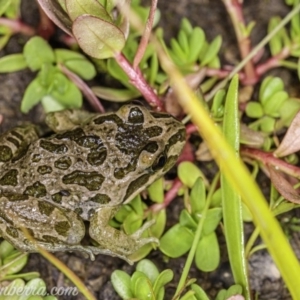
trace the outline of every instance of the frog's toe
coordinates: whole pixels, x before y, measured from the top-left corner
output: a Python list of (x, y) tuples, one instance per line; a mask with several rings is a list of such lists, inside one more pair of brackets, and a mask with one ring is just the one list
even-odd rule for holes
[(143, 232), (144, 232), (153, 225), (154, 225), (156, 221), (154, 220), (149, 220), (151, 221), (147, 221), (144, 225), (143, 223), (143, 226), (130, 236), (135, 239), (139, 239), (142, 236)]

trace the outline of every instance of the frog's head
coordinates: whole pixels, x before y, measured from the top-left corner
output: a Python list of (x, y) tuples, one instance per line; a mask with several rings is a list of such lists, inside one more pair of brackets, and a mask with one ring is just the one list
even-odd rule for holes
[(104, 117), (97, 118), (94, 122), (99, 124), (105, 121), (111, 121), (117, 124), (117, 132), (115, 138), (115, 145), (125, 158), (129, 158), (128, 163), (127, 162), (121, 167), (116, 167), (114, 171), (114, 177), (120, 180), (125, 180), (128, 184), (126, 194), (122, 200), (128, 202), (147, 186), (167, 172), (176, 162), (184, 146), (186, 133), (183, 124), (170, 115), (165, 113), (151, 112), (145, 107), (134, 105), (125, 105), (118, 110), (116, 114), (109, 114)]

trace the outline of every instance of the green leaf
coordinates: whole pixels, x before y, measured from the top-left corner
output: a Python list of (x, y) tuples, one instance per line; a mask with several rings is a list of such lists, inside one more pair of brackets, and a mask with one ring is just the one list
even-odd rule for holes
[(153, 201), (157, 203), (162, 203), (164, 200), (164, 192), (163, 187), (164, 181), (162, 177), (151, 184), (147, 189), (147, 190), (149, 194), (149, 198)]
[(198, 177), (195, 182), (195, 183), (192, 188), (190, 195), (190, 201), (192, 213), (201, 213), (204, 208), (206, 199), (206, 192), (203, 180), (199, 177)]
[(125, 217), (127, 218), (125, 219), (123, 224), (124, 230), (127, 234), (132, 234), (140, 228), (143, 222), (142, 219), (142, 217), (135, 212), (133, 211)]
[(178, 176), (184, 185), (185, 185), (190, 188), (192, 188), (198, 178), (199, 177), (204, 178), (204, 177), (200, 169), (194, 164), (186, 161), (179, 164), (178, 169)]
[(5, 291), (7, 295), (0, 295), (0, 300), (18, 300), (19, 296), (17, 293), (17, 291), (24, 290), (25, 286), (25, 282), (21, 279), (15, 279), (15, 280), (11, 282), (7, 287), (6, 285)]
[(264, 105), (268, 98), (272, 97), (276, 92), (281, 91), (284, 89), (284, 84), (281, 78), (277, 77), (267, 77), (263, 82), (259, 92), (259, 98), (260, 102)]
[(96, 96), (103, 99), (111, 101), (120, 102), (120, 103), (129, 101), (140, 96), (141, 95), (139, 91), (135, 90), (119, 89), (115, 89), (97, 86), (93, 87), (92, 88), (92, 89)]
[(260, 126), (260, 127), (263, 132), (270, 133), (274, 131), (275, 127), (276, 120), (275, 119), (271, 117), (265, 116), (265, 117), (261, 119)]
[(203, 289), (199, 286), (197, 284), (193, 284), (192, 283), (191, 288), (195, 293), (196, 299), (199, 300), (209, 300), (209, 299), (207, 295)]
[(157, 297), (160, 292), (161, 289), (168, 283), (172, 281), (174, 275), (172, 270), (168, 269), (167, 269), (160, 273), (155, 282), (153, 288), (155, 296)]
[(151, 55), (150, 67), (150, 71), (148, 77), (148, 82), (152, 87), (157, 80), (157, 76), (159, 71), (159, 63), (158, 58), (156, 53), (153, 53), (152, 57)]
[(169, 229), (163, 236), (160, 240), (160, 247), (159, 247), (162, 252), (168, 256), (174, 258), (178, 257), (184, 254), (189, 250), (191, 246), (193, 241), (194, 235), (190, 230), (185, 227), (181, 226), (180, 224), (176, 224), (176, 225)]
[(182, 50), (185, 54), (186, 55), (188, 55), (189, 51), (189, 43), (187, 34), (182, 30), (180, 30), (178, 36), (178, 41)]
[(3, 259), (10, 255), (14, 250), (13, 244), (12, 246), (10, 243), (5, 240), (1, 242), (0, 247), (0, 258)]
[[(281, 37), (280, 30), (274, 37), (273, 36), (269, 42), (270, 49), (272, 56), (274, 56), (281, 52), (283, 45)], [(269, 22), (268, 29), (268, 33), (270, 32), (280, 23), (281, 19), (280, 17), (272, 17), (270, 21)]]
[(23, 256), (19, 251), (14, 251), (16, 252), (12, 252), (10, 255), (3, 259), (3, 265), (5, 265), (15, 260), (16, 261), (9, 265), (9, 267), (5, 268), (5, 274), (9, 275), (10, 274), (15, 274), (19, 272), (27, 263), (28, 259), (28, 255)]
[(200, 28), (198, 27), (194, 28), (194, 29), (189, 37), (189, 62), (195, 62), (199, 56), (200, 53), (205, 40), (205, 36), (204, 31)]
[(136, 298), (141, 299), (143, 299), (148, 300), (146, 299), (152, 300), (152, 299), (154, 300), (154, 294), (152, 286), (149, 280), (145, 277), (139, 277), (136, 281), (135, 286), (135, 290), (134, 288), (135, 293), (134, 293)]
[(54, 53), (52, 49), (46, 41), (40, 37), (36, 36), (34, 37), (33, 37), (28, 41), (24, 47), (23, 52), (26, 61), (29, 68), (33, 71), (39, 70), (45, 62), (46, 63), (53, 63), (55, 62), (55, 58)]
[(156, 213), (153, 213), (153, 217), (156, 221), (154, 225), (151, 226), (151, 235), (160, 238), (163, 233), (165, 228), (166, 222), (166, 211), (167, 210), (163, 209)]
[(280, 121), (278, 122), (282, 122), (282, 125), (288, 127), (292, 121), (296, 114), (300, 109), (300, 103), (299, 99), (295, 99), (291, 98), (287, 100), (286, 100), (280, 108), (279, 110), (280, 116)]
[(41, 103), (45, 112), (48, 113), (56, 111), (58, 111), (66, 109), (66, 106), (65, 106), (58, 101), (58, 100), (53, 98), (53, 97), (49, 95), (45, 95), (41, 100)]
[(288, 93), (284, 91), (279, 91), (275, 93), (264, 102), (263, 107), (266, 114), (273, 117), (279, 117), (280, 113), (280, 111), (279, 113), (280, 108), (283, 104), (289, 97)]
[(221, 36), (217, 36), (208, 47), (208, 48), (205, 55), (204, 56), (201, 62), (201, 66), (204, 66), (211, 62), (217, 55), (220, 49), (222, 43), (222, 39)]
[(25, 59), (23, 55), (24, 54), (10, 54), (0, 58), (0, 73), (4, 73), (13, 72), (19, 71), (25, 69), (27, 66)]
[(95, 77), (96, 73), (96, 70), (93, 64), (87, 60), (85, 59), (79, 59), (77, 60), (69, 60), (65, 62), (65, 66), (70, 70), (85, 80), (90, 80)]
[(40, 278), (36, 278), (31, 280), (26, 284), (25, 288), (27, 292), (26, 295), (25, 295), (19, 299), (17, 300), (24, 300), (29, 298), (30, 299), (28, 296), (28, 292), (30, 292), (30, 295), (38, 295), (42, 296), (46, 294), (47, 294), (47, 290), (45, 282), (41, 279)]
[(247, 103), (246, 109), (245, 111), (247, 116), (253, 118), (261, 118), (264, 114), (263, 108), (261, 104), (262, 103), (251, 101)]
[(181, 21), (181, 25), (180, 26), (181, 30), (182, 30), (187, 34), (189, 35), (192, 34), (193, 30), (194, 30), (190, 22), (187, 18), (184, 17)]
[(73, 23), (73, 34), (82, 50), (89, 55), (96, 58), (101, 59), (112, 57), (121, 52), (125, 44), (125, 38), (123, 32), (114, 25), (101, 19), (95, 17), (90, 15), (80, 15)]
[(197, 246), (195, 258), (195, 262), (197, 267), (198, 268), (202, 271), (206, 272), (210, 272), (214, 270), (218, 267), (220, 259), (220, 254), (218, 242), (215, 232), (212, 232), (210, 235), (202, 236)]
[(12, 1), (10, 0), (0, 0), (0, 16), (2, 16), (5, 12), (9, 6), (10, 6)]
[(219, 223), (222, 217), (222, 208), (212, 208), (208, 210), (204, 223), (203, 228), (203, 234), (207, 235), (211, 233), (215, 230)]
[(158, 278), (159, 274), (159, 272), (157, 268), (152, 261), (151, 261), (147, 259), (144, 259), (137, 263), (136, 270), (141, 272), (145, 274), (148, 277), (152, 284), (154, 284), (155, 280)]
[(170, 44), (172, 51), (179, 60), (179, 61), (184, 62), (186, 60), (187, 56), (184, 52), (177, 40), (174, 38), (172, 38), (170, 42)]
[(222, 90), (218, 90), (213, 99), (211, 110), (212, 116), (215, 118), (219, 118), (223, 117), (224, 111), (224, 105), (223, 105), (225, 98), (226, 93), (224, 89), (220, 89)]
[(243, 290), (242, 286), (235, 284), (237, 285), (233, 285), (227, 290), (226, 294), (225, 299), (227, 299), (235, 295), (242, 295)]
[(119, 270), (117, 270), (113, 272), (111, 276), (111, 281), (113, 286), (115, 290), (122, 299), (126, 299), (133, 298), (134, 296), (132, 293), (130, 285), (131, 285), (131, 279), (129, 275), (123, 271)]
[[(227, 174), (225, 173), (223, 168), (221, 168), (221, 185), (223, 206), (223, 217), (226, 240), (230, 263), (235, 281), (241, 283), (245, 291), (244, 296), (248, 299), (250, 299), (248, 277), (244, 245), (244, 236), (242, 215), (241, 198), (239, 195), (228, 181)], [(226, 97), (223, 125), (223, 131), (226, 139), (234, 151), (237, 158), (239, 158), (240, 140), (240, 124), (238, 104), (238, 88), (239, 82), (238, 75), (235, 75), (230, 83)], [(215, 259), (217, 259), (217, 255), (215, 255)], [(210, 242), (213, 243), (212, 239)]]
[(39, 78), (35, 78), (27, 87), (23, 96), (21, 104), (21, 112), (26, 113), (42, 99), (47, 93), (47, 92), (44, 88), (40, 83), (38, 79)]
[(82, 95), (80, 91), (76, 85), (72, 82), (67, 79), (69, 81), (68, 82), (67, 86), (60, 86), (60, 83), (62, 83), (63, 75), (61, 73), (59, 77), (57, 73), (55, 81), (58, 83), (54, 85), (56, 86), (55, 87), (49, 94), (59, 101), (62, 104), (67, 107), (72, 108), (80, 108), (82, 105)]
[(111, 18), (105, 9), (98, 1), (84, 0), (70, 0), (66, 1), (66, 7), (68, 14), (72, 21), (73, 21), (78, 17), (84, 14), (86, 14), (94, 16), (109, 22), (113, 22)]
[(179, 222), (181, 226), (186, 227), (190, 229), (195, 230), (197, 228), (197, 224), (192, 217), (188, 212), (186, 209), (183, 209), (180, 214)]

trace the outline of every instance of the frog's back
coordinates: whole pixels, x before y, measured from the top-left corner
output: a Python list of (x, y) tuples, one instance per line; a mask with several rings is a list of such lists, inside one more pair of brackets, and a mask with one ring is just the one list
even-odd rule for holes
[(122, 107), (117, 113), (110, 113), (93, 117), (82, 127), (78, 126), (71, 130), (55, 134), (49, 137), (35, 140), (18, 158), (7, 161), (1, 166), (2, 176), (0, 180), (0, 188), (2, 192), (14, 192), (44, 199), (75, 211), (85, 219), (89, 219), (90, 215), (100, 206), (115, 206), (123, 202), (128, 201), (146, 186), (162, 175), (174, 164), (182, 149), (185, 139), (185, 131), (183, 125), (167, 114), (150, 113), (146, 108), (130, 105)]

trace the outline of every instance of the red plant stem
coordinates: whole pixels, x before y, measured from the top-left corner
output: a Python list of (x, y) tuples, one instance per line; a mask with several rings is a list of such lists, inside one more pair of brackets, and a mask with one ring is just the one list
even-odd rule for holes
[(193, 133), (198, 132), (198, 128), (193, 124), (189, 124), (187, 125), (186, 126), (186, 131), (187, 135), (189, 135)]
[(26, 24), (19, 20), (15, 20), (6, 18), (0, 18), (0, 25), (3, 25), (9, 27), (12, 31), (14, 33), (21, 33), (28, 36), (32, 36), (36, 34), (36, 30), (32, 27)]
[(257, 75), (261, 76), (262, 75), (271, 69), (276, 67), (280, 66), (280, 61), (285, 59), (286, 58), (290, 55), (290, 47), (286, 47), (282, 49), (282, 51), (275, 56), (270, 58), (270, 59), (265, 62), (261, 64), (256, 67), (256, 71)]
[(147, 20), (146, 26), (140, 42), (134, 59), (133, 62), (133, 68), (136, 69), (137, 69), (138, 66), (144, 55), (145, 51), (147, 47), (153, 25), (157, 3), (158, 0), (152, 0), (151, 3), (150, 11), (149, 12), (149, 16)]
[(265, 166), (270, 165), (274, 166), (276, 170), (282, 171), (283, 172), (291, 176), (298, 178), (300, 178), (300, 168), (296, 166), (290, 164), (280, 159), (275, 157), (272, 152), (265, 152), (261, 150), (252, 148), (242, 148), (241, 151), (241, 155), (247, 157), (254, 159), (264, 164)]
[(122, 53), (119, 53), (115, 55), (115, 57), (116, 61), (128, 76), (131, 83), (133, 85), (139, 90), (146, 100), (151, 106), (156, 108), (159, 111), (164, 111), (163, 105), (161, 101), (152, 88), (148, 85), (143, 76), (139, 68), (134, 69), (132, 66)]
[(157, 212), (163, 209), (169, 205), (175, 198), (176, 197), (178, 192), (182, 185), (182, 182), (178, 179), (180, 178), (176, 178), (173, 182), (171, 189), (166, 193), (165, 198), (163, 203), (155, 204), (150, 207), (150, 210), (154, 212)]
[(53, 22), (49, 19), (47, 15), (41, 7), (39, 4), (38, 6), (40, 17), (40, 21), (38, 27), (38, 34), (44, 38), (44, 39), (49, 40), (53, 35), (55, 31), (55, 27)]
[[(241, 1), (237, 0), (223, 0), (223, 2), (227, 10), (227, 11), (231, 18), (235, 32), (238, 43), (241, 59), (243, 59), (250, 53), (251, 49), (251, 42), (249, 36), (242, 31), (242, 28), (246, 28), (246, 26), (243, 14)], [(246, 79), (245, 80), (248, 84), (252, 84), (257, 81), (257, 77), (254, 66), (252, 61), (250, 60), (244, 67)]]
[(95, 111), (104, 113), (105, 112), (104, 108), (98, 99), (93, 92), (85, 82), (78, 76), (72, 72), (62, 64), (57, 65), (63, 73), (80, 89), (87, 99), (91, 105), (95, 110)]

